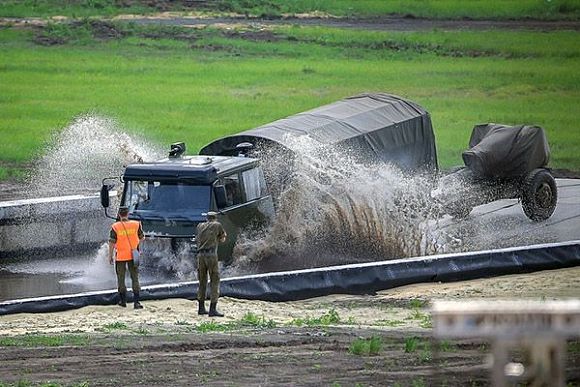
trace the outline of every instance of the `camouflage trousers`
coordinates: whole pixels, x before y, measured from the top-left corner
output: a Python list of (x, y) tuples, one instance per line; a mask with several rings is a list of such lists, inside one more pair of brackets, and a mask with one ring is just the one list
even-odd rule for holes
[(206, 255), (200, 254), (197, 256), (198, 264), (198, 278), (199, 282), (198, 297), (198, 301), (204, 301), (206, 298), (206, 294), (208, 275), (209, 273), (210, 285), (210, 301), (213, 303), (217, 302), (219, 297), (219, 288), (220, 280), (218, 260), (217, 255)]
[(139, 293), (140, 287), (138, 276), (138, 268), (134, 264), (133, 259), (128, 261), (116, 261), (115, 266), (117, 277), (118, 289), (119, 293), (126, 293), (127, 289), (125, 283), (126, 270), (128, 267), (130, 275), (132, 284), (132, 289), (134, 293)]

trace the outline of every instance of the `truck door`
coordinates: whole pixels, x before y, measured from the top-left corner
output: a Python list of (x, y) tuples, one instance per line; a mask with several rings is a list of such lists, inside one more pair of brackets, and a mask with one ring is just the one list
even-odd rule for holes
[(226, 263), (231, 263), (233, 248), (241, 231), (251, 226), (260, 227), (272, 219), (274, 212), (272, 201), (268, 193), (261, 168), (257, 167), (251, 169), (237, 172), (224, 176), (219, 179), (219, 184), (224, 186), (226, 193), (226, 207), (219, 209), (222, 214), (220, 220), (225, 229), (228, 234), (228, 240), (220, 247), (219, 252), (220, 258)]

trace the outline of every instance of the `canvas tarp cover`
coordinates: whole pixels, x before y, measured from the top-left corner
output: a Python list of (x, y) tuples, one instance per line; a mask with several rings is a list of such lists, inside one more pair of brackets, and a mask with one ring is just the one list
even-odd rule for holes
[(322, 145), (338, 146), (366, 159), (393, 163), (406, 170), (417, 170), (422, 169), (433, 170), (437, 168), (437, 160), (434, 136), (429, 113), (417, 104), (394, 95), (380, 93), (376, 94), (363, 94), (347, 98), (334, 103), (301, 113), (246, 131), (219, 139), (201, 148), (200, 155), (234, 155), (237, 144), (249, 142), (255, 145), (277, 145), (295, 152), (292, 139), (301, 136), (307, 136)]
[(470, 149), (466, 150), (462, 155), (465, 164), (471, 171), (477, 175), (489, 177), (513, 177), (526, 175), (534, 169), (547, 166), (550, 151), (544, 130), (540, 127), (534, 126), (509, 126), (491, 123), (475, 126), (472, 133), (469, 144)]

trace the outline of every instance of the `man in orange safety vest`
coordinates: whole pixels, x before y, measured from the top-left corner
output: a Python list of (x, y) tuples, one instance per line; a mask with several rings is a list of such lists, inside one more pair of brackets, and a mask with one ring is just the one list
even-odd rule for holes
[[(127, 289), (125, 283), (125, 276), (127, 267), (131, 276), (133, 295), (134, 309), (142, 309), (143, 307), (139, 301), (139, 296), (140, 288), (138, 276), (138, 263), (133, 259), (135, 249), (138, 255), (140, 241), (144, 238), (141, 223), (138, 221), (128, 219), (128, 207), (119, 207), (119, 220), (112, 225), (109, 238), (109, 251), (108, 255), (111, 266), (115, 261), (115, 268), (117, 276), (118, 290), (120, 299), (118, 305), (122, 307), (126, 307), (127, 298), (126, 295)], [(114, 252), (116, 249), (116, 260), (113, 259)]]

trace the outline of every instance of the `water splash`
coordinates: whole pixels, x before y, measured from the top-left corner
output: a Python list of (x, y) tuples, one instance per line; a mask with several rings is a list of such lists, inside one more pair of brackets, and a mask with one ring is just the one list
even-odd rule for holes
[(53, 137), (28, 180), (30, 186), (29, 197), (57, 196), (73, 193), (94, 193), (99, 189), (102, 178), (112, 176), (119, 176), (126, 164), (159, 159), (162, 153), (159, 149), (143, 140), (123, 132), (114, 120), (93, 115), (84, 115), (78, 117), (68, 126)]
[(197, 268), (195, 260), (195, 252), (193, 251), (192, 244), (185, 240), (180, 242), (176, 241), (172, 243), (170, 239), (164, 238), (147, 238), (142, 243), (143, 252), (142, 259), (142, 269), (154, 276), (168, 280), (189, 281), (197, 279)]
[[(291, 161), (292, 175), (291, 182), (280, 195), (275, 223), (263, 234), (244, 235), (236, 246), (236, 260), (232, 272), (270, 271), (318, 267), (338, 264), (363, 262), (434, 254), (441, 252), (444, 248), (437, 235), (438, 220), (441, 215), (440, 205), (430, 197), (434, 182), (432, 177), (418, 175), (410, 176), (390, 165), (364, 162), (357, 158), (347, 149), (329, 149), (303, 137), (292, 141), (292, 149), (296, 157)], [(268, 162), (267, 165), (282, 165)]]
[(100, 289), (106, 285), (111, 288), (115, 286), (116, 280), (114, 268), (108, 261), (108, 243), (103, 243), (97, 251), (85, 265), (81, 267), (77, 265), (76, 269), (80, 271), (79, 275), (74, 277), (61, 280), (60, 282), (66, 284), (72, 284), (81, 285), (86, 289)]

